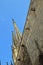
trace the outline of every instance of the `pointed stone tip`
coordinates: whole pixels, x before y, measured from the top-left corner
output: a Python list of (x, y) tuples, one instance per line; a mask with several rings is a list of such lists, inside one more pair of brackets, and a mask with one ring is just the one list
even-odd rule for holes
[(14, 19), (11, 20), (14, 21)]
[(15, 22), (14, 19), (12, 19), (14, 25)]

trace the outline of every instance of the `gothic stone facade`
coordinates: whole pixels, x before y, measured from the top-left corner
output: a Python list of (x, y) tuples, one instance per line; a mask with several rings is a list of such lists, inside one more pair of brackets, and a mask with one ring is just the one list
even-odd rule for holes
[[(30, 6), (27, 14), (26, 21), (24, 28), (24, 30), (22, 34), (19, 32), (18, 28), (15, 23), (16, 22), (13, 22), (16, 32), (15, 37), (13, 32), (13, 35), (12, 33), (13, 41), (12, 50), (12, 54), (14, 62), (15, 65), (43, 65), (43, 0), (31, 0)], [(13, 21), (14, 21), (14, 20), (13, 19)]]

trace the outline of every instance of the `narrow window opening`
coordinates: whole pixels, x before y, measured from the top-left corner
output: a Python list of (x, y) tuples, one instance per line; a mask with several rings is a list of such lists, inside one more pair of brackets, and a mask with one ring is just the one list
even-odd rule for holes
[(41, 65), (43, 65), (43, 54), (42, 52), (39, 56), (39, 61)]
[(35, 12), (36, 11), (35, 8), (30, 8), (32, 9), (30, 10)]
[(25, 45), (23, 44), (20, 46), (25, 47)]
[(20, 58), (17, 60), (20, 61)]
[(30, 30), (29, 26), (28, 28), (27, 26), (26, 30)]

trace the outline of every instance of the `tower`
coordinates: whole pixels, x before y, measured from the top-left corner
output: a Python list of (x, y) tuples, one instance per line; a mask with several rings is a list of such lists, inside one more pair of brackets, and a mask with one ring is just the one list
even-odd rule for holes
[[(17, 46), (19, 48), (17, 49), (18, 51), (17, 52), (20, 52), (17, 54), (17, 57), (16, 57), (16, 62), (15, 62), (15, 65), (43, 65), (43, 0), (31, 0), (30, 7), (27, 14), (27, 13), (26, 22), (24, 27), (24, 30), (21, 36), (20, 36), (20, 32), (19, 34), (18, 37), (20, 36), (19, 41), (17, 42), (18, 45)], [(15, 42), (18, 38), (14, 42)], [(18, 31), (17, 29), (16, 29)], [(15, 37), (17, 37), (15, 36)], [(21, 41), (19, 42), (19, 41)], [(14, 50), (14, 48), (13, 49)], [(18, 33), (18, 32), (17, 32)], [(16, 43), (15, 43), (16, 44)], [(41, 52), (40, 51), (41, 51)], [(16, 52), (15, 53), (16, 53)]]

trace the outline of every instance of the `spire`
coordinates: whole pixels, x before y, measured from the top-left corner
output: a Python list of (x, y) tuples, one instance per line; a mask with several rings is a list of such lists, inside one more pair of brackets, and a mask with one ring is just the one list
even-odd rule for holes
[(16, 36), (12, 30), (12, 44), (13, 42), (12, 48), (16, 48), (19, 44), (19, 41), (21, 40), (17, 39), (17, 34)]
[(12, 37), (13, 47), (16, 47), (16, 42), (17, 40), (15, 35), (13, 31), (12, 32)]
[(17, 38), (20, 39), (21, 37), (21, 33), (20, 33), (18, 28), (14, 20), (15, 19), (12, 19), (14, 27), (16, 34)]

